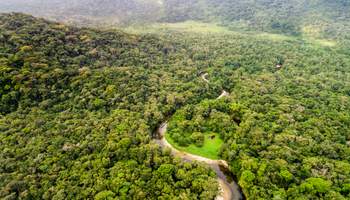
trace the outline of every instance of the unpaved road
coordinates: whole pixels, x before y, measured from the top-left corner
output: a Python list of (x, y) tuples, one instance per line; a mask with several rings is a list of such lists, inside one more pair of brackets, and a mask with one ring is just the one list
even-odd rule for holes
[[(210, 82), (207, 78), (207, 76), (210, 74), (207, 73), (205, 73), (201, 75), (202, 80), (203, 80), (207, 83), (209, 84)], [(220, 99), (226, 96), (229, 96), (229, 93), (227, 91), (223, 90), (221, 94), (217, 99)]]
[(222, 94), (216, 99), (220, 99), (226, 96), (229, 96), (229, 93), (224, 90), (223, 89)]
[(205, 82), (210, 83), (208, 79), (206, 78), (208, 75), (208, 73), (205, 73), (201, 75), (201, 77)]

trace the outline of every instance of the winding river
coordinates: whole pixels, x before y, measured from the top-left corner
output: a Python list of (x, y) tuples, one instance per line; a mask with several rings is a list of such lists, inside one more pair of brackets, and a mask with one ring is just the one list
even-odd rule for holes
[[(188, 162), (201, 162), (206, 164), (212, 168), (217, 174), (219, 186), (220, 194), (216, 198), (216, 200), (240, 200), (245, 199), (237, 183), (233, 179), (233, 175), (230, 173), (228, 163), (223, 160), (214, 160), (180, 151), (173, 147), (166, 139), (165, 134), (168, 126), (168, 122), (164, 122), (164, 123), (160, 125), (157, 131), (158, 138), (155, 139), (155, 141), (159, 146), (163, 148), (167, 148), (171, 149), (172, 156), (180, 157), (183, 161)], [(219, 99), (229, 95), (224, 89), (221, 94), (217, 99)], [(200, 76), (205, 82), (209, 83), (209, 80), (206, 79), (207, 73)]]

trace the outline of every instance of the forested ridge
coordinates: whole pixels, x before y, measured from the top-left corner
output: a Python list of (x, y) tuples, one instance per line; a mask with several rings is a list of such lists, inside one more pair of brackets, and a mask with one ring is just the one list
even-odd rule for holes
[(11, 11), (31, 13), (37, 16), (49, 17), (56, 20), (63, 21), (80, 25), (91, 25), (95, 26), (108, 25), (128, 25), (144, 23), (165, 22), (182, 22), (190, 20), (215, 23), (240, 31), (249, 30), (283, 34), (298, 36), (308, 36), (338, 40), (349, 39), (350, 3), (346, 0), (237, 0), (49, 0), (32, 0), (28, 1), (16, 0), (0, 2), (0, 12), (7, 12)]
[[(345, 46), (328, 47), (297, 39), (273, 39), (235, 33), (229, 34), (195, 34), (176, 32), (167, 32), (154, 35), (133, 35), (114, 30), (100, 30), (72, 27), (21, 14), (5, 14), (0, 16), (0, 113), (0, 197), (7, 199), (106, 199), (110, 198), (131, 199), (214, 199), (218, 192), (215, 173), (204, 166), (196, 163), (184, 163), (159, 148), (152, 140), (152, 134), (159, 124), (174, 114), (169, 120), (169, 132), (179, 145), (202, 144), (202, 133), (215, 132), (224, 142), (217, 156), (227, 161), (247, 199), (348, 199), (350, 195), (350, 50)], [(218, 100), (214, 100), (224, 88), (231, 96)], [(208, 73), (209, 84), (202, 80), (200, 74)]]
[(207, 22), (216, 22), (222, 25), (230, 27), (236, 30), (250, 30), (261, 31), (291, 35), (310, 35), (313, 37), (339, 39), (349, 38), (349, 21), (350, 5), (348, 1), (344, 0), (316, 0), (312, 1), (306, 0), (253, 0), (249, 1), (233, 0), (165, 0), (165, 13), (163, 20), (172, 22), (176, 22), (190, 20), (197, 20)]
[[(207, 133), (219, 133), (225, 144), (218, 153), (221, 157), (230, 162), (231, 171), (239, 177), (239, 183), (248, 199), (349, 199), (349, 153), (350, 149), (349, 134), (350, 126), (349, 103), (349, 64), (348, 49), (326, 48), (311, 44), (306, 44), (301, 41), (282, 40), (272, 42), (268, 39), (259, 39), (242, 35), (226, 36), (219, 35), (201, 36), (197, 35), (187, 41), (195, 40), (195, 46), (205, 46), (205, 56), (196, 58), (208, 61), (207, 65), (212, 67), (208, 69), (211, 84), (220, 83), (230, 94), (230, 98), (224, 100), (204, 101), (199, 104), (186, 105), (175, 113), (174, 117), (169, 122), (169, 131), (173, 138), (179, 145), (186, 146), (192, 143), (201, 147), (203, 140), (208, 140)], [(187, 38), (182, 35), (178, 39)]]
[(201, 93), (206, 94), (209, 90), (193, 83), (196, 76), (194, 67), (184, 67), (176, 64), (187, 61), (186, 50), (177, 44), (169, 43), (158, 38), (129, 35), (116, 31), (99, 31), (91, 29), (79, 29), (20, 14), (8, 14), (0, 16), (1, 68), (1, 117), (0, 122), (1, 138), (0, 197), (6, 199), (83, 199), (90, 198), (103, 199), (117, 197), (123, 199), (152, 199), (156, 198), (211, 199), (216, 196), (217, 188), (215, 174), (205, 167), (195, 164), (183, 163), (170, 157), (169, 152), (164, 152), (156, 145), (151, 142), (152, 132), (160, 121), (177, 107), (186, 102), (194, 102)]

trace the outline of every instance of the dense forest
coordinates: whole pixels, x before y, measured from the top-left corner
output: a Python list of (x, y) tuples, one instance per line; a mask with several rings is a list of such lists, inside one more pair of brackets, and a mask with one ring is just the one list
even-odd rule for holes
[(156, 0), (80, 0), (31, 0), (27, 1), (19, 0), (13, 0), (9, 1), (0, 1), (0, 12), (23, 12), (32, 14), (38, 16), (42, 16), (59, 21), (64, 21), (67, 23), (72, 23), (76, 25), (80, 25), (108, 26), (112, 24), (122, 25), (123, 24), (130, 24), (135, 22), (156, 21), (162, 16), (162, 5)]
[[(208, 140), (206, 133), (217, 133), (225, 143), (218, 153), (221, 158), (230, 161), (231, 171), (239, 177), (239, 183), (248, 199), (350, 199), (349, 189), (350, 163), (350, 131), (350, 68), (349, 49), (330, 48), (291, 40), (279, 41), (274, 41), (239, 35), (213, 36), (197, 36), (189, 37), (188, 42), (195, 39), (195, 46), (202, 46), (202, 52), (197, 54), (197, 58), (202, 61), (206, 60), (210, 79), (212, 84), (220, 85), (230, 93), (230, 97), (222, 100), (205, 100), (198, 104), (187, 105), (177, 111), (169, 123), (169, 133), (178, 144), (184, 146), (191, 144), (202, 145), (203, 140)], [(182, 35), (177, 37), (179, 40), (186, 37)]]
[(196, 102), (201, 93), (212, 93), (210, 89), (203, 88), (194, 82), (196, 67), (189, 64), (181, 64), (188, 61), (186, 50), (179, 44), (167, 42), (151, 37), (143, 37), (112, 31), (100, 31), (89, 29), (79, 29), (19, 14), (9, 14), (0, 16), (0, 59), (1, 63), (0, 122), (0, 161), (0, 197), (6, 199), (106, 199), (118, 196), (123, 199), (152, 199), (156, 197), (167, 199), (212, 199), (217, 193), (215, 174), (202, 165), (179, 162), (150, 141), (155, 126), (169, 113), (184, 103)]
[(341, 39), (345, 38), (350, 39), (350, 24), (349, 20), (350, 16), (350, 3), (346, 0), (251, 0), (151, 0), (52, 0), (32, 0), (28, 1), (18, 0), (0, 2), (0, 12), (13, 11), (30, 13), (38, 16), (42, 16), (57, 20), (78, 24), (99, 26), (115, 24), (120, 25), (128, 25), (136, 23), (155, 22), (181, 22), (189, 20), (217, 23), (231, 28), (237, 30), (254, 30), (291, 35), (304, 35), (322, 38)]
[(249, 30), (254, 30), (293, 35), (311, 35), (314, 37), (338, 39), (336, 38), (349, 38), (348, 31), (349, 33), (350, 3), (346, 0), (315, 0), (311, 1), (307, 0), (253, 0), (249, 1), (233, 0), (165, 0), (165, 14), (163, 18), (167, 21), (173, 22), (175, 21), (198, 20), (206, 22), (215, 22), (232, 28), (238, 30), (244, 29)]
[[(167, 22), (182, 22), (190, 19), (205, 22), (217, 22), (232, 31), (195, 33), (172, 30), (157, 31), (152, 34), (133, 34), (111, 29), (80, 28), (23, 14), (0, 14), (0, 199), (215, 199), (219, 191), (215, 172), (205, 165), (197, 162), (184, 162), (172, 155), (169, 149), (162, 149), (152, 140), (159, 125), (165, 121), (169, 122), (168, 137), (180, 147), (205, 147), (206, 142), (214, 138), (221, 141), (211, 156), (228, 162), (229, 168), (247, 199), (350, 199), (350, 51), (347, 33), (350, 6), (347, 1), (259, 0), (249, 1), (181, 0), (148, 1), (134, 0), (119, 7), (120, 23), (134, 23), (140, 17), (150, 21)], [(99, 16), (92, 7), (93, 1), (86, 1), (84, 14), (79, 13), (84, 19), (83, 26), (115, 15), (113, 6), (105, 6), (112, 10)], [(161, 8), (149, 18), (138, 11), (139, 16), (122, 14), (128, 11), (128, 6), (150, 13), (148, 9)], [(298, 36), (307, 32), (308, 26), (315, 38), (327, 38), (336, 40), (331, 46), (320, 40), (308, 40)], [(43, 7), (33, 6), (39, 0), (26, 1), (28, 13)], [(70, 12), (76, 15), (81, 5), (74, 0)], [(59, 1), (52, 1), (61, 13), (68, 13)], [(21, 8), (17, 0), (1, 9)], [(238, 28), (255, 30), (253, 34), (239, 33)], [(226, 98), (216, 99), (224, 89), (230, 94)], [(258, 31), (276, 33), (260, 35)], [(200, 77), (205, 73), (209, 83)], [(41, 5), (51, 8), (47, 1)], [(115, 1), (109, 0), (110, 4), (118, 5)], [(88, 17), (97, 16), (92, 22)]]

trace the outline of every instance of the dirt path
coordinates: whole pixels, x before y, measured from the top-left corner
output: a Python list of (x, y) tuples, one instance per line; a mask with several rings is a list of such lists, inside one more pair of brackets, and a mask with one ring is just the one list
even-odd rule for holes
[(216, 99), (220, 99), (226, 96), (229, 96), (229, 93), (224, 90), (223, 89), (222, 94)]
[(205, 73), (201, 75), (201, 77), (205, 82), (210, 83), (208, 79), (205, 77), (208, 76), (208, 73)]
[[(220, 99), (226, 96), (229, 96), (229, 93), (227, 91), (223, 90), (221, 94), (217, 99)], [(207, 78), (207, 76), (210, 74), (207, 73), (205, 73), (201, 75), (202, 80), (203, 80), (208, 83), (210, 83), (210, 82)]]

